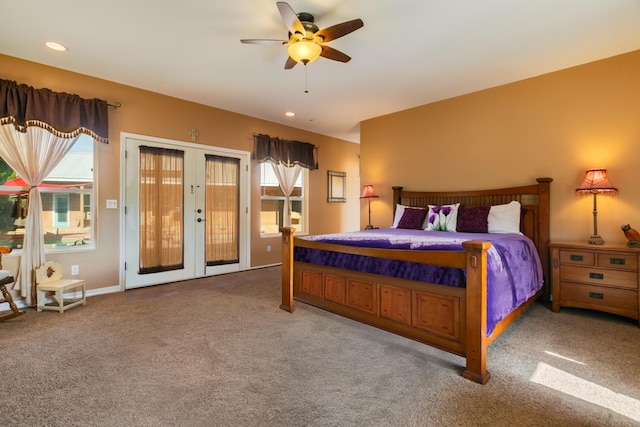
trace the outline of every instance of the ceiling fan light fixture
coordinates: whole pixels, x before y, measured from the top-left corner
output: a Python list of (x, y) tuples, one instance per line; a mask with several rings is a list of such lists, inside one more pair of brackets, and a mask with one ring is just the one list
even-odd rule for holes
[(309, 40), (304, 39), (289, 45), (288, 49), (288, 53), (291, 58), (292, 59), (297, 62), (301, 62), (305, 65), (316, 60), (320, 56), (322, 49), (320, 45), (314, 42)]

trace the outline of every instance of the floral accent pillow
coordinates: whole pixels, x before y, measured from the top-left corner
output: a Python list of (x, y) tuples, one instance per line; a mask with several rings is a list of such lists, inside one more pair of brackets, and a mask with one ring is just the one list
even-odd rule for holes
[(445, 205), (429, 205), (429, 210), (427, 216), (427, 222), (425, 230), (432, 231), (446, 231), (455, 232), (456, 230), (458, 210), (461, 203), (455, 203), (457, 204)]
[(412, 229), (423, 229), (423, 224), (428, 211), (424, 208), (419, 208), (405, 207), (401, 218), (398, 223), (397, 228)]

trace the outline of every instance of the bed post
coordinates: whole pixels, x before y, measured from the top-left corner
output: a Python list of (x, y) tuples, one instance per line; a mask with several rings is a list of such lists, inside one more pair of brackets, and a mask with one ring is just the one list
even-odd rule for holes
[(296, 230), (292, 227), (284, 227), (280, 229), (282, 234), (282, 303), (279, 307), (283, 310), (293, 313), (295, 309), (293, 302), (293, 235)]
[(486, 368), (486, 357), (487, 339), (486, 335), (487, 275), (486, 265), (487, 257), (487, 251), (491, 246), (489, 242), (472, 240), (463, 242), (462, 246), (466, 249), (467, 259), (466, 308), (466, 342), (465, 349), (466, 367), (461, 376), (477, 383), (486, 384), (492, 376)]
[(539, 209), (538, 213), (539, 217), (538, 222), (538, 249), (542, 266), (544, 283), (543, 290), (541, 297), (544, 303), (548, 303), (550, 299), (550, 255), (549, 251), (550, 235), (550, 185), (553, 180), (552, 178), (538, 178), (537, 181), (539, 184), (539, 200), (538, 205)]
[(394, 186), (392, 187), (393, 191), (393, 201), (392, 212), (393, 216), (392, 217), (392, 222), (395, 217), (395, 215), (396, 209), (398, 204), (401, 204), (401, 194), (403, 187), (401, 186)]

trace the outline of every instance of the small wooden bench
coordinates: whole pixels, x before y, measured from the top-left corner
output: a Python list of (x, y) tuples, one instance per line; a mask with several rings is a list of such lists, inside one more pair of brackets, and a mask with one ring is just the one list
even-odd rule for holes
[[(62, 313), (69, 308), (79, 305), (86, 305), (86, 296), (85, 281), (77, 279), (62, 279), (62, 267), (59, 263), (50, 261), (36, 269), (37, 297), (37, 311), (48, 310), (54, 310)], [(67, 290), (80, 288), (81, 294), (81, 298), (64, 298), (64, 292)], [(47, 293), (51, 292), (55, 295), (53, 303), (46, 303)]]

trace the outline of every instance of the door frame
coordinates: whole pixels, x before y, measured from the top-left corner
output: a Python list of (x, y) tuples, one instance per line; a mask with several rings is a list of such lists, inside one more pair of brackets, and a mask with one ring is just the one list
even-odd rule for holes
[[(241, 233), (239, 238), (244, 241), (245, 250), (240, 252), (241, 261), (243, 256), (245, 261), (240, 263), (240, 271), (250, 269), (251, 263), (250, 257), (251, 251), (251, 181), (250, 152), (242, 150), (232, 149), (210, 145), (198, 144), (191, 142), (174, 140), (146, 135), (125, 132), (121, 132), (120, 137), (120, 179), (119, 198), (120, 202), (118, 207), (119, 211), (119, 234), (120, 238), (119, 249), (119, 291), (126, 291), (126, 273), (125, 269), (126, 255), (126, 227), (125, 208), (126, 194), (125, 190), (126, 186), (126, 143), (127, 139), (145, 140), (154, 143), (171, 145), (185, 149), (194, 149), (209, 150), (236, 156), (246, 157), (246, 186), (245, 190), (246, 198), (246, 233)], [(106, 201), (108, 207), (111, 201)]]

